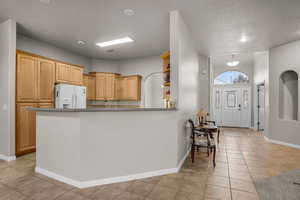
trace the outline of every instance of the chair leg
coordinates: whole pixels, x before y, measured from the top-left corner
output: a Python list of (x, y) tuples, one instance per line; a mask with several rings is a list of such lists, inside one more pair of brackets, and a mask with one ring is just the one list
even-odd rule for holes
[(220, 133), (220, 129), (218, 129), (217, 139), (218, 145), (219, 143), (219, 139)]
[(213, 165), (215, 169), (216, 164), (215, 160), (216, 154), (216, 147), (213, 147)]
[(194, 155), (195, 151), (194, 153), (195, 149), (194, 145), (192, 145), (191, 150), (191, 155), (192, 163), (194, 163)]

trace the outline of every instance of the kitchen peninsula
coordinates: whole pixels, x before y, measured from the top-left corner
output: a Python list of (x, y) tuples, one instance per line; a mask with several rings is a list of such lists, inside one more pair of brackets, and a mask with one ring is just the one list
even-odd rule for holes
[(153, 108), (119, 108), (94, 108), (67, 110), (48, 108), (30, 108), (37, 112), (37, 154), (36, 171), (50, 177), (81, 188), (148, 177), (177, 172), (184, 161), (178, 162), (178, 126), (177, 109)]

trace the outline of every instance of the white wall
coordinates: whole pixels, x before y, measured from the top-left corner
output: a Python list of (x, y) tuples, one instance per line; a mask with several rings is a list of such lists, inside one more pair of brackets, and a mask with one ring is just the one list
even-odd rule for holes
[[(300, 127), (300, 123), (299, 121), (279, 119), (279, 80), (281, 73), (288, 70), (292, 70), (298, 73), (298, 77), (300, 74), (300, 62), (299, 58), (300, 52), (300, 40), (293, 42), (270, 49), (270, 66), (269, 70), (270, 84), (270, 119), (269, 123), (270, 129), (268, 136), (270, 139), (291, 144), (298, 145), (300, 148), (300, 132), (299, 134)], [(298, 92), (298, 101), (300, 98), (300, 92)], [(299, 118), (299, 107), (298, 109), (298, 120)]]
[(14, 156), (15, 152), (15, 77), (16, 69), (15, 65), (16, 55), (16, 22), (12, 20), (8, 20), (1, 24), (0, 25), (0, 89), (1, 93), (0, 100), (0, 155), (9, 156)]
[(163, 105), (163, 90), (161, 86), (163, 83), (163, 74), (159, 74), (149, 77), (146, 81), (146, 77), (150, 74), (154, 72), (162, 72), (163, 68), (162, 60), (159, 55), (155, 56), (151, 56), (142, 58), (122, 60), (120, 62), (120, 73), (123, 75), (135, 75), (137, 74), (142, 76), (142, 96), (141, 103), (144, 102), (145, 98), (147, 99), (146, 104), (146, 106), (151, 107), (162, 107)]
[(119, 65), (120, 65), (119, 61), (109, 60), (92, 59), (91, 62), (90, 72), (105, 72), (120, 73), (120, 70)]
[(199, 83), (198, 90), (199, 88), (199, 107), (200, 109), (204, 109), (208, 111), (210, 110), (209, 105), (210, 107), (210, 76), (209, 63), (209, 59), (208, 57), (203, 55), (199, 55), (199, 68), (200, 72)]
[(254, 99), (253, 103), (254, 111), (254, 127), (257, 131), (258, 114), (257, 105), (258, 105), (257, 98), (257, 85), (263, 83), (265, 83), (265, 116), (264, 123), (265, 121), (264, 128), (264, 134), (266, 135), (268, 131), (269, 111), (269, 54), (268, 50), (263, 52), (256, 52), (254, 55), (254, 61), (253, 82), (253, 88), (254, 86), (253, 93)]
[(84, 71), (86, 72), (90, 71), (91, 61), (91, 59), (71, 52), (54, 46), (50, 44), (32, 39), (22, 35), (17, 35), (17, 49), (21, 50), (35, 54), (51, 58), (57, 60), (73, 64), (80, 65), (85, 67)]
[(196, 113), (199, 108), (199, 100), (200, 96), (199, 85), (199, 58), (198, 53), (194, 45), (193, 37), (190, 33), (189, 29), (178, 11), (172, 11), (170, 15), (170, 31), (171, 68), (171, 95), (172, 99), (177, 101), (177, 106), (179, 110), (178, 125), (177, 123), (178, 130), (177, 134), (178, 136), (177, 140), (178, 144), (178, 162), (182, 159), (189, 148), (190, 144), (190, 129), (186, 127), (186, 123), (187, 119), (192, 117)]

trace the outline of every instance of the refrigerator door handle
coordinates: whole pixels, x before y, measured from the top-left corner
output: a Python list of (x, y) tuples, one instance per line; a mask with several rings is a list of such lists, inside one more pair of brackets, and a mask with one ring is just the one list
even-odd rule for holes
[(75, 95), (75, 108), (78, 108), (77, 101), (77, 95)]

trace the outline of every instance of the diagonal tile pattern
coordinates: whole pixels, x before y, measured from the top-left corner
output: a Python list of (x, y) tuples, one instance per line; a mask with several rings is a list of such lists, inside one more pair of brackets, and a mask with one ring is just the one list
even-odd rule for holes
[(211, 159), (207, 157), (206, 152), (197, 152), (196, 156), (195, 163), (191, 163), (190, 157), (188, 157), (179, 173), (127, 182), (94, 187), (83, 189), (79, 189), (41, 175), (34, 172), (35, 160), (35, 154), (30, 154), (19, 158), (15, 161), (8, 163), (0, 160), (0, 200), (42, 200), (132, 200), (236, 200), (257, 200), (258, 196), (253, 182), (264, 178), (276, 176), (289, 171), (300, 169), (300, 150), (284, 146), (269, 143), (265, 141), (261, 134), (247, 129), (222, 128), (220, 143), (218, 147), (216, 159), (217, 164), (214, 170)]

